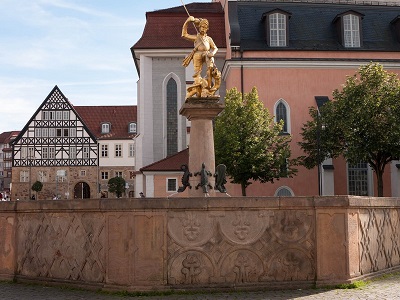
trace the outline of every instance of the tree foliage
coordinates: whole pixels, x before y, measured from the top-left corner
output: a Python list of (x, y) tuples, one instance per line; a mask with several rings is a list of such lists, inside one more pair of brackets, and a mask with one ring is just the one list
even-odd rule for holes
[(116, 194), (117, 198), (120, 198), (125, 190), (125, 180), (121, 177), (117, 176), (110, 179), (109, 178), (108, 185), (108, 191)]
[(34, 182), (31, 188), (32, 190), (36, 192), (40, 192), (41, 191), (43, 187), (43, 183), (39, 181), (35, 181), (37, 182)]
[(295, 160), (289, 159), (291, 154), (289, 143), (291, 139), (289, 135), (281, 135), (283, 122), (275, 123), (272, 117), (259, 99), (257, 89), (253, 88), (251, 92), (244, 95), (244, 100), (242, 94), (234, 88), (227, 92), (225, 99), (225, 110), (215, 119), (215, 147), (216, 163), (221, 164), (225, 164), (227, 168), (227, 173), (231, 178), (233, 183), (241, 184), (242, 191), (242, 195), (246, 196), (246, 188), (252, 183), (250, 181), (271, 182), (282, 177), (291, 177), (297, 170), (293, 167)]
[(303, 160), (303, 164), (310, 169), (321, 163), (325, 158), (342, 156), (350, 163), (367, 162), (376, 173), (378, 184), (378, 196), (383, 196), (383, 174), (386, 165), (393, 160), (399, 159), (400, 155), (400, 83), (397, 74), (386, 72), (381, 64), (371, 63), (359, 68), (355, 75), (348, 77), (341, 91), (337, 89), (333, 91), (333, 101), (327, 103), (321, 108), (320, 113), (314, 108), (310, 108), (311, 120), (304, 124), (302, 131), (303, 141), (299, 143), (307, 155)]

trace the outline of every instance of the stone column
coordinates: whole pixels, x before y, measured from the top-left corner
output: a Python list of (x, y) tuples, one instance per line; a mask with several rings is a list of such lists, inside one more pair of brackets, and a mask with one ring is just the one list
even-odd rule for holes
[[(213, 120), (224, 108), (223, 104), (209, 98), (191, 98), (184, 104), (180, 110), (180, 114), (186, 117), (191, 123), (189, 150), (189, 170), (193, 175), (189, 180), (192, 187), (189, 191), (189, 197), (196, 197), (215, 196), (214, 186), (215, 162), (214, 142), (213, 131)], [(201, 175), (194, 176), (196, 172), (201, 172), (203, 162), (205, 166), (205, 170), (211, 172), (212, 176), (207, 176), (209, 183), (213, 187), (208, 189), (208, 195), (204, 193), (202, 186), (196, 187), (201, 181)]]

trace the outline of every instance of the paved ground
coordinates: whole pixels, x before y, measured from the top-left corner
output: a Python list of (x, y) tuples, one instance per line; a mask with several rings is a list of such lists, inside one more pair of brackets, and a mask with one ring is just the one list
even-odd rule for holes
[(373, 281), (362, 288), (353, 289), (327, 290), (319, 289), (287, 291), (244, 292), (240, 293), (220, 293), (187, 295), (151, 296), (139, 296), (133, 297), (102, 294), (94, 292), (69, 289), (62, 289), (54, 287), (47, 287), (36, 285), (15, 284), (11, 283), (0, 282), (0, 299), (17, 300), (116, 300), (123, 299), (128, 300), (130, 299), (157, 300), (161, 299), (172, 300), (263, 300), (304, 299), (309, 300), (313, 299), (346, 300), (360, 299), (367, 300), (372, 299), (387, 300), (400, 299), (400, 273)]

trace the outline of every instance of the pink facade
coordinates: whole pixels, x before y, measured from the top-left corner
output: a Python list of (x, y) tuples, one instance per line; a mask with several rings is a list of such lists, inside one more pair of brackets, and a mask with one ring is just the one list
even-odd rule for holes
[[(274, 116), (277, 103), (284, 102), (288, 111), (288, 132), (292, 137), (291, 148), (293, 157), (304, 155), (298, 143), (301, 139), (300, 131), (304, 123), (310, 119), (308, 111), (311, 106), (317, 107), (315, 96), (325, 96), (332, 100), (332, 90), (339, 89), (345, 83), (346, 77), (354, 75), (360, 66), (372, 62), (381, 63), (387, 71), (400, 74), (400, 62), (399, 41), (385, 41), (385, 39), (395, 39), (394, 35), (377, 37), (380, 41), (370, 45), (374, 37), (367, 36), (366, 30), (371, 30), (371, 17), (367, 15), (363, 16), (361, 25), (361, 47), (347, 49), (339, 44), (333, 47), (328, 43), (334, 43), (331, 38), (319, 37), (322, 41), (315, 41), (317, 38), (307, 36), (310, 40), (309, 44), (302, 49), (295, 44), (305, 37), (296, 37), (297, 32), (292, 35), (305, 13), (302, 9), (302, 5), (315, 10), (315, 4), (300, 3), (296, 5), (277, 1), (272, 5), (269, 0), (254, 4), (249, 1), (237, 2), (229, 1), (225, 8), (227, 27), (228, 55), (222, 72), (228, 90), (234, 87), (247, 94), (254, 86), (258, 89), (260, 99)], [(310, 170), (300, 167), (297, 176), (291, 179), (283, 178), (273, 184), (253, 184), (248, 187), (247, 195), (274, 195), (279, 187), (287, 187), (292, 190), (294, 195), (318, 195), (318, 168)], [(272, 6), (283, 14), (287, 12), (290, 16), (287, 21), (288, 38), (286, 47), (273, 47), (268, 45), (268, 32), (260, 24), (267, 21), (260, 16), (270, 13)], [(332, 194), (339, 195), (348, 194), (347, 163), (341, 159), (330, 162), (334, 169), (330, 178), (322, 178), (322, 185), (331, 186), (321, 192), (326, 195)], [(392, 184), (398, 184), (398, 171), (389, 165), (385, 168), (384, 181), (384, 195), (389, 196), (398, 196), (397, 191), (392, 190)], [(352, 10), (366, 12), (374, 8), (369, 3), (362, 6), (343, 5), (335, 9), (341, 12)], [(371, 185), (369, 195), (376, 195), (376, 180), (371, 172)], [(318, 32), (313, 29), (301, 28), (310, 35)], [(332, 5), (326, 4), (324, 13), (332, 9)], [(332, 26), (335, 14), (325, 26)], [(391, 15), (384, 25), (390, 28)], [(384, 8), (400, 11), (400, 7)], [(388, 42), (388, 48), (381, 46)], [(257, 36), (256, 30), (263, 32)], [(315, 49), (312, 48), (312, 43), (316, 43)], [(296, 23), (291, 23), (296, 17)], [(226, 1), (220, 1), (223, 5)], [(309, 23), (314, 22), (310, 18)]]

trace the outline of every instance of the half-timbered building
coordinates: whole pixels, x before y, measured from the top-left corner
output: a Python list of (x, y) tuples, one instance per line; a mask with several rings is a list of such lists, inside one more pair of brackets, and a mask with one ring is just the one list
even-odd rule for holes
[[(106, 160), (100, 160), (102, 151), (99, 147), (99, 140), (105, 137), (101, 131), (96, 137), (97, 127), (102, 128), (103, 124), (108, 124), (109, 129), (122, 127), (118, 124), (126, 121), (126, 134), (122, 136), (108, 133), (109, 141), (113, 139), (133, 141), (136, 132), (128, 132), (130, 123), (136, 123), (136, 107), (132, 106), (120, 108), (128, 116), (119, 118), (119, 114), (108, 114), (109, 110), (101, 106), (95, 107), (74, 107), (56, 85), (33, 115), (13, 143), (13, 171), (11, 196), (13, 200), (20, 199), (74, 199), (95, 198), (108, 196), (107, 191), (107, 185), (102, 177), (107, 171), (110, 177), (121, 176), (131, 181), (131, 186), (133, 186), (134, 177), (129, 175), (134, 173), (134, 160), (132, 152), (131, 159), (118, 164), (121, 171), (114, 172), (114, 165)], [(39, 180), (43, 185), (43, 190), (37, 193), (32, 191), (32, 184)], [(107, 119), (102, 120), (98, 118), (100, 111), (106, 111)], [(123, 161), (123, 149), (120, 141), (120, 150), (117, 154)], [(117, 111), (119, 107), (115, 106), (112, 110)], [(123, 169), (120, 165), (124, 165)]]

